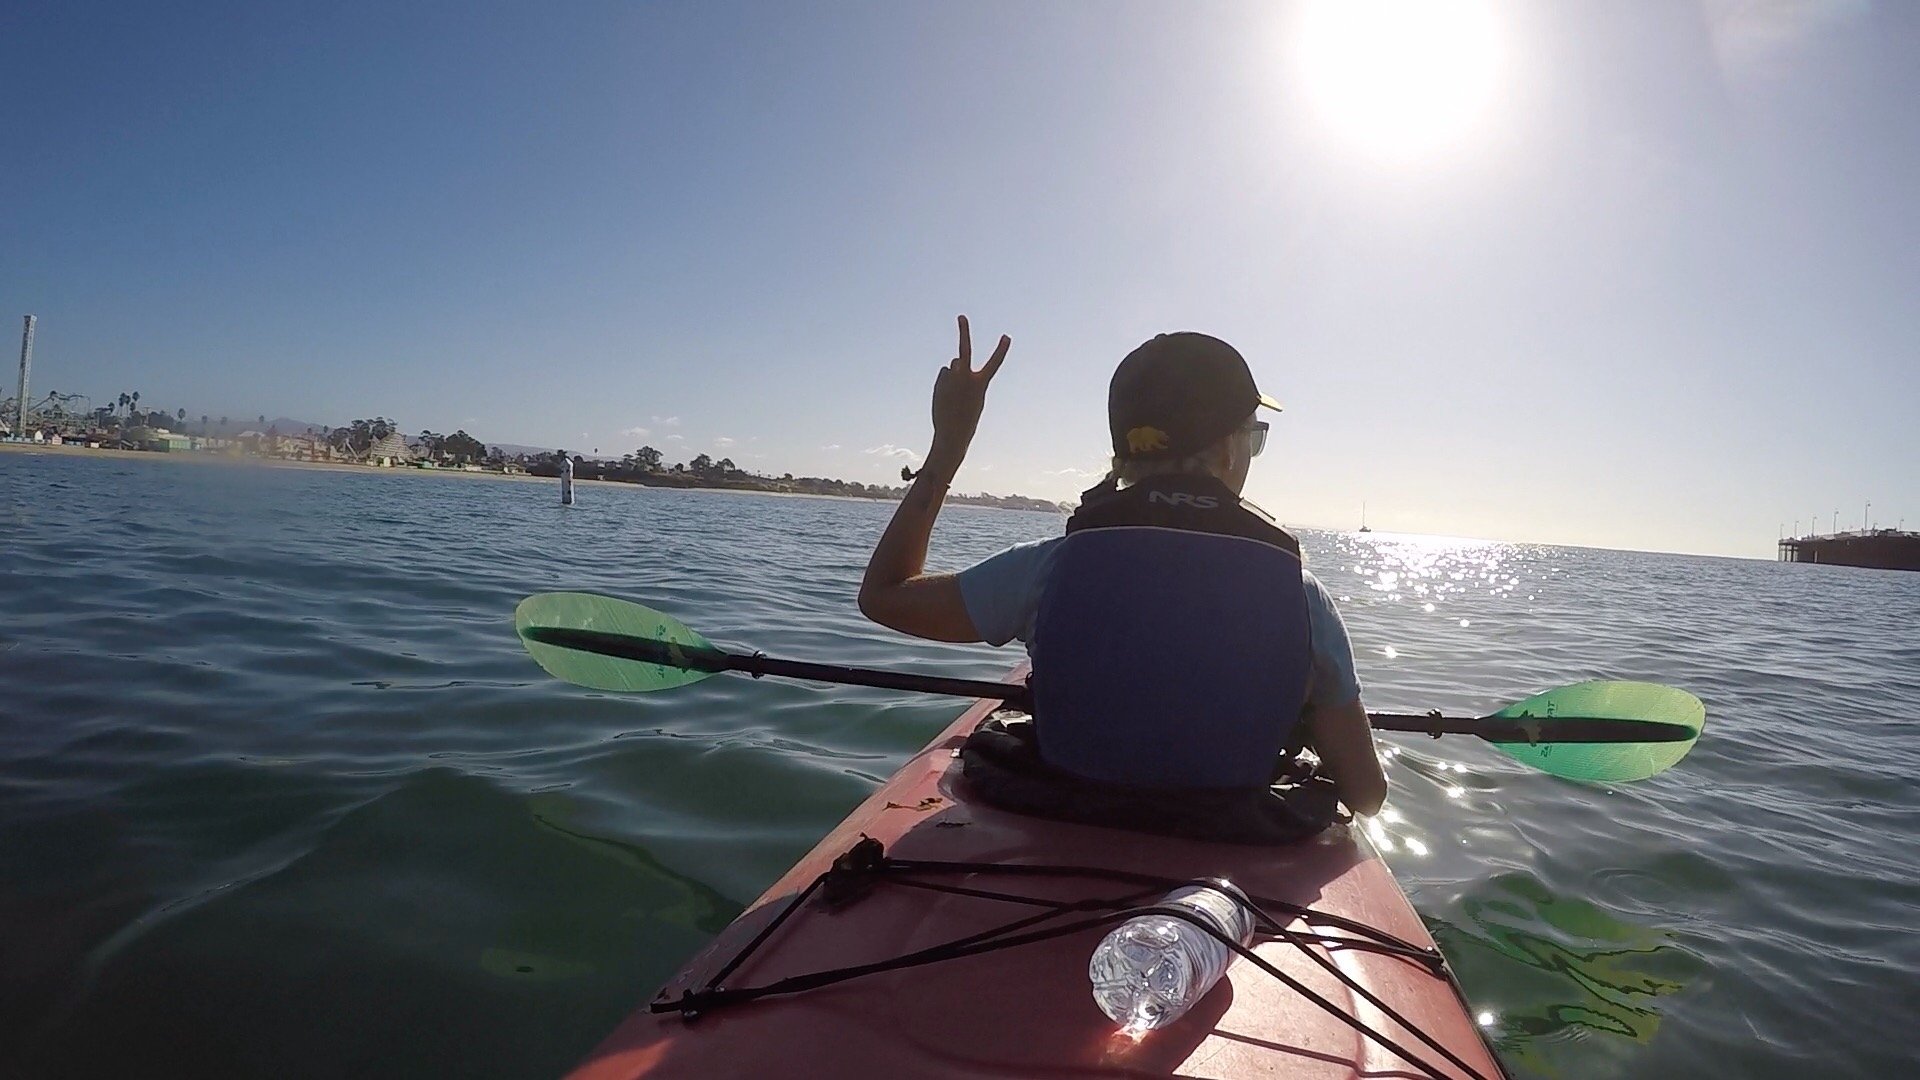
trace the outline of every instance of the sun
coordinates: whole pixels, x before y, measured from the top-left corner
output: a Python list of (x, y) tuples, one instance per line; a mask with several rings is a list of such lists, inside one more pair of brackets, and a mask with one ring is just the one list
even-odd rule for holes
[(1481, 125), (1493, 107), (1506, 59), (1502, 28), (1486, 0), (1308, 0), (1292, 28), (1292, 67), (1314, 114), (1334, 132), (1375, 156), (1395, 158), (1419, 157), (1464, 140)]

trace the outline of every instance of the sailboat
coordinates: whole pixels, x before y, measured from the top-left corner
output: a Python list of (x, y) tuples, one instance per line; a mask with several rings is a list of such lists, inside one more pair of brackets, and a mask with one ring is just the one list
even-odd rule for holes
[(1361, 533), (1369, 533), (1372, 531), (1366, 523), (1366, 504), (1363, 500), (1362, 511), (1362, 520), (1358, 531)]

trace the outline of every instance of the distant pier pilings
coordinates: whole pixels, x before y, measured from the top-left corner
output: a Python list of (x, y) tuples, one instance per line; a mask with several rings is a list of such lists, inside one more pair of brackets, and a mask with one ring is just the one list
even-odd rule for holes
[(1920, 571), (1920, 532), (1879, 529), (1791, 538), (1779, 539), (1777, 558), (1781, 561)]

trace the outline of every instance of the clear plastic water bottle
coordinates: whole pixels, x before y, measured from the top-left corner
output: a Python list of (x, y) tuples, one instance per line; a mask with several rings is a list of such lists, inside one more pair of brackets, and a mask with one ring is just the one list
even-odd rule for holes
[[(1134, 1037), (1174, 1022), (1213, 987), (1236, 954), (1219, 940), (1194, 925), (1167, 915), (1142, 915), (1123, 924), (1110, 933), (1094, 951), (1088, 968), (1095, 1000), (1105, 1014)], [(1170, 893), (1160, 904), (1184, 907), (1205, 919), (1225, 935), (1244, 946), (1251, 940), (1255, 920), (1245, 894), (1229, 882), (1215, 878), (1209, 886), (1188, 886)]]

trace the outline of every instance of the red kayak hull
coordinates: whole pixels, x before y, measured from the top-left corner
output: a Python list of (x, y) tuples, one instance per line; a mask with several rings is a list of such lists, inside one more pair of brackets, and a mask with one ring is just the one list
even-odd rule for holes
[[(1241, 958), (1188, 1016), (1135, 1042), (1117, 1033), (1092, 1000), (1086, 965), (1101, 933), (1088, 932), (922, 967), (881, 973), (794, 995), (732, 1005), (692, 1019), (640, 1010), (621, 1025), (571, 1075), (577, 1080), (627, 1080), (638, 1077), (1103, 1077), (1284, 1078), (1417, 1077), (1429, 1075)], [(1359, 831), (1339, 825), (1311, 841), (1284, 847), (1256, 847), (1183, 841), (1017, 816), (970, 800), (960, 775), (956, 749), (997, 704), (982, 700), (915, 756), (666, 985), (668, 998), (699, 986), (863, 836), (876, 838), (897, 859), (1094, 866), (1175, 878), (1226, 877), (1248, 891), (1353, 919), (1424, 948), (1433, 941), (1384, 863)], [(753, 986), (796, 974), (889, 958), (1003, 924), (1030, 912), (990, 900), (882, 886), (834, 911), (811, 899), (726, 980), (729, 986)], [(1452, 983), (1414, 960), (1352, 949), (1318, 950), (1338, 967), (1487, 1078), (1503, 1076)], [(1290, 943), (1267, 941), (1257, 953), (1361, 1021), (1440, 1065), (1443, 1077), (1472, 1076), (1444, 1060)], [(966, 885), (1069, 900), (1123, 893), (1111, 883), (982, 877)]]

